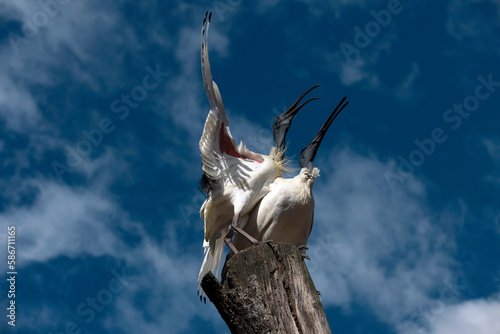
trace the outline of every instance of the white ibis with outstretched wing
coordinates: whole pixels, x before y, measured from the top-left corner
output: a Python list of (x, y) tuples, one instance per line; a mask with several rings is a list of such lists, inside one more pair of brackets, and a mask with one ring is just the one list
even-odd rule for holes
[[(200, 183), (201, 187), (208, 195), (200, 210), (200, 216), (204, 221), (204, 241), (205, 257), (199, 273), (199, 284), (204, 275), (210, 271), (218, 275), (225, 242), (233, 252), (237, 252), (232, 242), (233, 232), (238, 232), (252, 244), (259, 242), (249, 235), (241, 228), (247, 218), (246, 216), (269, 191), (269, 185), (286, 170), (286, 165), (284, 160), (285, 138), (293, 118), (304, 105), (317, 98), (312, 98), (298, 106), (304, 96), (317, 86), (310, 88), (286, 111), (275, 119), (273, 127), (275, 146), (271, 148), (269, 155), (252, 152), (241, 143), (237, 146), (231, 134), (229, 127), (229, 121), (224, 108), (218, 87), (212, 79), (208, 54), (207, 37), (211, 16), (207, 13), (203, 22), (201, 48), (201, 59), (203, 83), (210, 105), (210, 110), (205, 123), (203, 133), (199, 143), (201, 154), (203, 175)], [(199, 285), (198, 292), (201, 299), (204, 295)]]

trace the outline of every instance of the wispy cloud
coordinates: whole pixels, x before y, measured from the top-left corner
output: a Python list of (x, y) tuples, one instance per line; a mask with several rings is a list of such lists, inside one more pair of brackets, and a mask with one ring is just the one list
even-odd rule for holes
[[(125, 330), (139, 331), (147, 328), (149, 333), (163, 333), (167, 326), (172, 333), (184, 333), (189, 327), (190, 321), (199, 314), (203, 314), (206, 320), (217, 326), (222, 326), (222, 321), (216, 316), (214, 307), (200, 303), (195, 294), (198, 267), (201, 263), (202, 253), (191, 252), (183, 253), (180, 248), (175, 249), (168, 245), (169, 238), (160, 243), (153, 240), (140, 222), (131, 220), (128, 214), (122, 210), (108, 189), (109, 185), (113, 181), (116, 169), (112, 165), (101, 169), (101, 177), (85, 187), (70, 187), (55, 181), (40, 179), (23, 180), (20, 186), (36, 194), (34, 202), (27, 206), (12, 208), (0, 216), (0, 226), (15, 224), (19, 229), (18, 243), (23, 245), (23, 250), (19, 254), (19, 271), (27, 270), (33, 265), (55, 261), (61, 257), (74, 259), (84, 257), (90, 261), (103, 256), (123, 263), (127, 270), (135, 273), (134, 281), (99, 318), (106, 323), (110, 323)], [(54, 314), (48, 311), (46, 306), (37, 306), (45, 308), (45, 312), (30, 308), (38, 317), (20, 325), (57, 330), (64, 327), (65, 323), (71, 320), (71, 313), (61, 312)], [(144, 294), (144, 287), (155, 293), (147, 294), (144, 308), (135, 301)], [(82, 319), (76, 322), (83, 328), (87, 325)], [(166, 221), (166, 225), (179, 223), (174, 221)], [(150, 318), (149, 314), (154, 314), (154, 321)], [(175, 307), (183, 304), (183, 308)]]
[[(293, 45), (292, 52), (266, 55), (284, 63), (277, 73), (291, 72), (304, 81), (316, 70), (321, 81), (339, 83), (351, 94), (376, 93), (407, 105), (418, 101), (420, 82), (431, 69), (422, 57), (396, 59), (398, 42), (405, 41), (401, 22), (412, 15), (409, 10), (392, 17), (392, 23), (379, 31), (352, 62), (348, 63), (338, 46), (341, 40), (353, 42), (354, 27), (364, 28), (375, 18), (371, 11), (387, 10), (388, 0), (364, 0), (314, 3), (300, 0), (289, 6), (282, 1), (250, 4), (237, 0), (172, 5), (153, 0), (134, 4), (124, 1), (109, 3), (86, 1), (20, 1), (2, 3), (1, 20), (6, 23), (0, 48), (0, 226), (18, 224), (19, 268), (27, 280), (23, 310), (19, 310), (21, 332), (61, 332), (69, 321), (75, 321), (86, 332), (146, 332), (150, 333), (223, 332), (227, 329), (212, 305), (201, 304), (195, 295), (197, 273), (202, 260), (202, 223), (197, 214), (204, 196), (195, 188), (200, 171), (198, 141), (209, 108), (200, 76), (200, 46), (201, 20), (206, 9), (214, 11), (209, 41), (213, 75), (220, 88), (230, 118), (233, 135), (257, 152), (267, 153), (272, 143), (271, 121), (283, 108), (279, 103), (245, 118), (226, 94), (230, 76), (220, 63), (232, 60), (230, 55), (239, 42), (273, 27), (284, 30), (280, 20), (293, 21), (293, 27), (285, 26), (285, 44)], [(410, 315), (433, 302), (444, 280), (454, 276), (455, 254), (454, 227), (463, 220), (466, 200), (437, 209), (427, 191), (436, 185), (413, 176), (391, 193), (383, 174), (388, 170), (397, 173), (395, 160), (386, 161), (368, 150), (355, 149), (352, 143), (338, 148), (327, 158), (320, 152), (316, 161), (323, 174), (315, 184), (316, 218), (310, 242), (311, 272), (329, 314), (340, 307), (346, 311), (360, 305), (396, 331), (404, 327)], [(472, 44), (474, 52), (497, 52), (498, 5), (491, 1), (449, 1), (446, 28), (452, 43)], [(435, 334), (451, 330), (454, 321), (465, 328), (478, 319), (477, 329), (495, 325), (493, 312), (498, 312), (498, 297), (483, 298), (451, 305), (432, 324)], [(170, 74), (124, 122), (111, 109), (112, 102), (141, 84), (146, 67), (158, 65)], [(49, 165), (54, 161), (65, 162), (67, 147), (75, 149), (104, 118), (111, 118), (117, 130), (106, 135), (94, 149), (59, 182)], [(106, 290), (115, 270), (127, 268), (136, 278), (99, 313), (91, 325), (75, 312), (78, 305)], [(498, 190), (498, 138), (488, 136), (482, 143), (492, 167), (484, 178), (489, 189)], [(499, 210), (491, 205), (480, 209), (487, 219), (498, 224)], [(300, 143), (309, 135), (294, 128), (290, 131), (290, 144)], [(308, 69), (292, 69), (293, 57), (304, 59)], [(298, 49), (296, 39), (298, 34), (311, 34)], [(191, 215), (185, 221), (178, 210), (186, 206)], [(402, 124), (384, 124), (384, 129), (400, 129)], [(55, 4), (53, 17), (43, 3)], [(23, 38), (12, 44), (9, 32)], [(290, 7), (308, 10), (308, 18)], [(388, 141), (378, 141), (372, 145), (388, 145)], [(332, 33), (331, 22), (339, 24)], [(256, 17), (265, 24), (253, 24)], [(248, 82), (252, 88), (262, 83)], [(398, 70), (391, 71), (395, 60)]]
[(489, 52), (496, 50), (498, 55), (498, 50), (493, 46), (498, 45), (500, 26), (499, 20), (500, 14), (500, 5), (495, 1), (465, 0), (454, 0), (449, 2), (448, 9), (448, 17), (446, 25), (447, 32), (458, 42), (465, 43), (470, 47), (471, 46), (478, 51)]
[(398, 33), (396, 27), (387, 26), (387, 31), (379, 35), (368, 43), (357, 53), (348, 53), (348, 59), (346, 59), (346, 54), (340, 50), (333, 52), (322, 51), (321, 56), (324, 60), (328, 69), (338, 75), (340, 82), (344, 85), (352, 88), (357, 86), (366, 91), (371, 91), (380, 94), (390, 96), (401, 102), (408, 103), (417, 99), (421, 94), (415, 85), (415, 81), (420, 75), (420, 67), (417, 62), (413, 62), (405, 72), (397, 73), (398, 79), (389, 82), (383, 78), (388, 75), (381, 70), (387, 62), (392, 60), (392, 51), (393, 45), (398, 42)]
[(497, 138), (490, 138), (485, 140), (484, 138), (483, 143), (487, 150), (493, 162), (494, 166), (494, 170), (492, 174), (486, 176), (486, 180), (491, 182), (497, 186), (500, 186), (500, 140)]
[[(482, 142), (488, 153), (493, 164), (493, 170), (485, 176), (485, 180), (493, 186), (497, 194), (500, 192), (500, 139), (496, 137), (491, 138), (484, 138)], [(491, 222), (495, 226), (496, 230), (500, 233), (500, 211), (496, 205), (484, 210), (484, 214), (487, 220)]]
[(496, 138), (489, 138), (483, 140), (484, 145), (486, 148), (492, 159), (496, 162), (500, 162), (500, 139)]
[(448, 333), (463, 334), (475, 333), (480, 334), (487, 334), (500, 332), (500, 320), (498, 316), (500, 313), (500, 299), (497, 295), (487, 299), (480, 299), (468, 301), (451, 307), (448, 309), (439, 317), (433, 323), (432, 329), (429, 333), (436, 334), (446, 334)]
[[(130, 173), (130, 164), (139, 157), (130, 154), (132, 147), (122, 151), (111, 146), (108, 137), (96, 152), (76, 166), (71, 173), (83, 176), (74, 183), (59, 182), (52, 174), (35, 173), (23, 176), (23, 170), (31, 170), (40, 160), (49, 165), (53, 156), (80, 141), (82, 130), (89, 130), (110, 112), (109, 107), (99, 111), (97, 106), (109, 106), (115, 97), (137, 85), (150, 61), (138, 57), (139, 76), (130, 74), (129, 56), (141, 47), (135, 32), (115, 5), (70, 1), (26, 43), (19, 44), (17, 54), (5, 43), (0, 50), (0, 115), (8, 131), (14, 132), (29, 143), (21, 148), (9, 148), (9, 154), (1, 166), (15, 166), (13, 176), (1, 180), (2, 196), (9, 196), (8, 201), (3, 201), (0, 226), (16, 224), (20, 230), (18, 242), (23, 248), (19, 255), (19, 269), (26, 272), (41, 264), (56, 263), (62, 259), (74, 261), (85, 257), (87, 267), (108, 258), (124, 265), (137, 274), (135, 282), (98, 316), (104, 327), (113, 325), (126, 331), (163, 333), (167, 327), (173, 333), (182, 333), (189, 329), (191, 321), (199, 315), (221, 331), (223, 323), (212, 306), (200, 303), (195, 294), (197, 273), (202, 259), (202, 251), (183, 252), (169, 244), (171, 237), (159, 242), (149, 234), (140, 220), (133, 219), (120, 203), (120, 198), (110, 190), (120, 175)], [(166, 108), (161, 111), (166, 119), (176, 116), (176, 126), (193, 134), (189, 142), (201, 132), (201, 128), (193, 128), (193, 118), (207, 115), (208, 107), (201, 106), (202, 86), (199, 76), (199, 25), (196, 29), (180, 30), (178, 49), (170, 56), (181, 64), (176, 82), (181, 85), (174, 90), (174, 79), (167, 88)], [(26, 309), (27, 321), (19, 324), (22, 328), (59, 332), (75, 315), (76, 305), (71, 295), (64, 299), (39, 301)], [(22, 22), (24, 16), (30, 17), (42, 9), (34, 2), (21, 1), (8, 5), (5, 14), (10, 20)], [(213, 55), (224, 50), (228, 41), (213, 28), (211, 35)], [(32, 279), (31, 288), (43, 291), (53, 288), (42, 279)], [(137, 305), (137, 299), (143, 298), (145, 287), (155, 292), (147, 295), (146, 308)], [(171, 37), (154, 36), (155, 41), (164, 45), (172, 44)], [(173, 217), (164, 225), (177, 226), (183, 225)], [(77, 100), (82, 95), (95, 100), (95, 104)], [(187, 112), (185, 106), (194, 96), (196, 102)], [(76, 317), (81, 328), (87, 329), (85, 321)], [(67, 274), (67, 267), (50, 274)], [(115, 53), (124, 44), (127, 54)], [(111, 267), (98, 275), (110, 275)], [(106, 62), (107, 57), (112, 58), (113, 66)], [(94, 297), (101, 290), (91, 291)], [(151, 163), (158, 164), (162, 156)], [(176, 305), (185, 305), (183, 310)]]
[[(381, 161), (374, 155), (364, 156), (346, 147), (332, 154), (328, 160), (317, 164), (323, 174), (316, 181), (315, 189), (316, 207), (315, 222), (310, 243), (312, 254), (312, 275), (318, 289), (324, 292), (322, 298), (325, 305), (334, 305), (347, 308), (352, 304), (366, 305), (382, 321), (395, 326), (417, 308), (430, 300), (430, 295), (444, 279), (450, 277), (452, 271), (454, 242), (448, 231), (442, 229), (444, 219), (459, 220), (453, 214), (446, 218), (439, 218), (439, 213), (432, 212), (425, 203), (426, 185), (415, 178), (393, 194), (388, 190), (381, 175), (390, 164)], [(324, 254), (315, 265), (314, 250)], [(326, 245), (338, 245), (329, 253)]]

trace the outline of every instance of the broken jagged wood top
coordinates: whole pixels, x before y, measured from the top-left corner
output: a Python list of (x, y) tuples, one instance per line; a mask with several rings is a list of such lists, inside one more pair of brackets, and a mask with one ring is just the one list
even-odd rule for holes
[(281, 243), (273, 246), (264, 244), (246, 249), (231, 258), (227, 263), (227, 276), (223, 287), (210, 271), (203, 279), (201, 285), (209, 298), (214, 304), (233, 334), (294, 333), (304, 334), (309, 333), (320, 334), (331, 333), (322, 304), (299, 250), (293, 245)]

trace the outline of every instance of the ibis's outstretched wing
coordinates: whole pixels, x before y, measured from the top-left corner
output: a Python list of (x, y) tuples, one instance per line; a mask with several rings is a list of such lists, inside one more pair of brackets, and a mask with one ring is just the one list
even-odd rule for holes
[[(237, 146), (231, 134), (229, 127), (229, 122), (222, 101), (220, 92), (217, 85), (212, 79), (210, 67), (207, 43), (207, 38), (211, 15), (207, 12), (204, 19), (201, 35), (201, 62), (203, 82), (204, 86), (210, 105), (210, 111), (206, 120), (202, 136), (199, 143), (202, 159), (202, 167), (203, 171), (208, 178), (213, 181), (217, 181), (224, 176), (231, 177), (233, 182), (244, 179), (238, 174), (239, 165), (243, 163), (245, 169), (259, 168), (259, 164), (263, 159), (261, 155), (250, 151), (242, 145)], [(227, 183), (227, 178), (221, 183)]]
[(202, 28), (201, 39), (201, 59), (202, 75), (204, 86), (210, 105), (211, 109), (219, 113), (222, 118), (222, 121), (227, 125), (229, 124), (224, 108), (219, 90), (215, 82), (213, 81), (211, 73), (207, 43), (208, 37), (208, 31), (210, 23), (212, 12), (208, 16), (208, 12), (207, 12), (204, 19)]
[[(220, 268), (225, 242), (224, 240), (234, 215), (238, 216), (245, 207), (255, 205), (252, 201), (252, 194), (255, 198), (254, 202), (258, 201), (265, 193), (260, 194), (260, 189), (265, 185), (251, 181), (257, 178), (254, 172), (262, 168), (264, 158), (259, 154), (253, 153), (241, 144), (237, 146), (230, 132), (228, 119), (222, 101), (220, 92), (216, 84), (212, 79), (210, 67), (207, 43), (207, 37), (211, 16), (207, 13), (204, 18), (201, 36), (201, 63), (203, 83), (210, 105), (210, 110), (205, 123), (202, 136), (199, 143), (201, 154), (203, 175), (201, 183), (208, 195), (200, 210), (200, 217), (205, 221), (205, 239), (203, 244), (205, 249), (205, 257), (199, 275), (199, 284), (206, 273), (211, 271), (217, 274)], [(199, 285), (198, 294), (204, 299), (205, 294)]]

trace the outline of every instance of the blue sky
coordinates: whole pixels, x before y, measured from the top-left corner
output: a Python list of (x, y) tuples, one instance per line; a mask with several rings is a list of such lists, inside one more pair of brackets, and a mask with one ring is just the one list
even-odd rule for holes
[[(313, 84), (322, 85), (312, 94), (321, 98), (300, 111), (288, 135), (288, 155), (298, 167), (298, 156), (342, 97), (347, 94), (350, 104), (333, 124), (314, 161), (321, 173), (314, 187), (316, 209), (314, 226), (309, 242), (311, 262), (307, 262), (334, 333), (404, 334), (409, 333), (500, 333), (500, 201), (500, 67), (500, 4), (488, 0), (316, 1), (143, 1), (139, 3), (66, 0), (0, 1), (0, 253), (2, 277), (6, 277), (7, 226), (17, 227), (16, 329), (0, 321), (1, 333), (229, 333), (212, 304), (202, 304), (196, 296), (197, 274), (202, 261), (203, 224), (197, 213), (204, 199), (196, 186), (201, 173), (198, 143), (209, 106), (202, 86), (199, 53), (201, 24), (206, 10), (214, 11), (209, 37), (212, 73), (221, 90), (233, 136), (253, 150), (267, 154), (272, 144), (271, 126), (273, 118)], [(6, 308), (8, 284), (2, 278), (1, 306)]]

